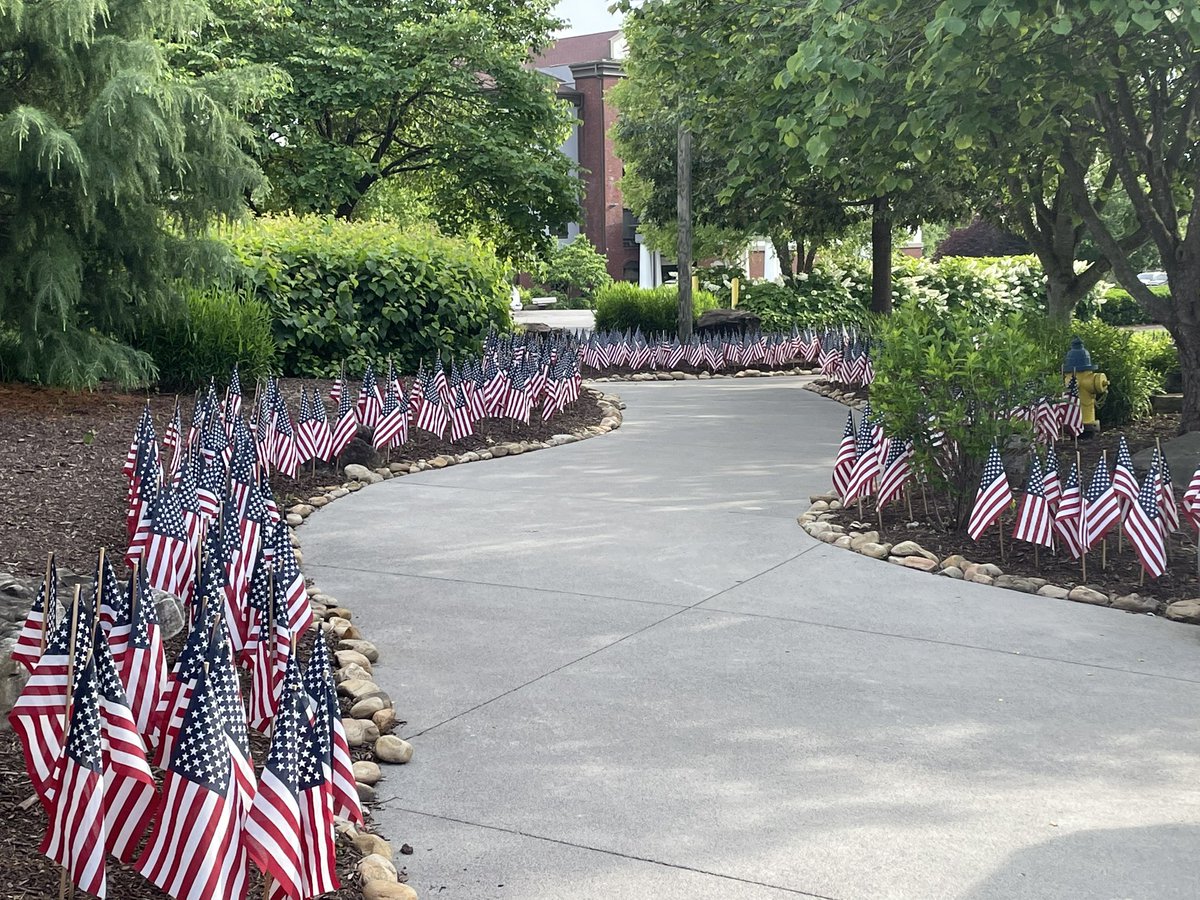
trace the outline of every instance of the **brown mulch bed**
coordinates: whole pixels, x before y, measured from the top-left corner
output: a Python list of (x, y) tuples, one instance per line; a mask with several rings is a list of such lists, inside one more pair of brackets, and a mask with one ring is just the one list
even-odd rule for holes
[[(42, 573), (47, 551), (56, 550), (60, 565), (79, 572), (91, 572), (97, 548), (123, 549), (128, 541), (124, 529), (125, 487), (120, 471), (141, 407), (149, 401), (160, 441), (174, 409), (175, 395), (131, 394), (103, 389), (89, 393), (0, 383), (0, 421), (4, 422), (0, 453), (0, 571), (33, 577)], [(544, 440), (556, 434), (599, 423), (602, 416), (586, 392), (577, 403), (543, 423), (536, 412), (529, 427), (519, 426), (506, 419), (487, 419), (477, 426), (479, 433), (455, 444), (412, 428), (409, 443), (392, 451), (391, 461), (427, 459), (442, 454), (484, 449), (495, 443), (517, 440)], [(279, 500), (310, 496), (313, 487), (342, 483), (340, 472), (318, 465), (315, 475), (309, 467), (296, 479), (274, 478), (273, 487)], [(332, 382), (286, 379), (281, 384), (294, 418), (301, 383), (318, 387), (326, 399)], [(190, 421), (192, 399), (183, 397), (184, 429)], [(247, 385), (246, 409), (251, 402)]]
[[(1139, 593), (1165, 603), (1200, 596), (1200, 580), (1197, 576), (1197, 540), (1186, 519), (1168, 541), (1168, 571), (1160, 579), (1140, 581), (1141, 567), (1127, 540), (1119, 551), (1116, 529), (1107, 538), (1107, 566), (1102, 565), (1105, 554), (1099, 546), (1087, 555), (1087, 581), (1082, 576), (1080, 562), (1042, 548), (1036, 554), (1033, 545), (1011, 540), (1016, 512), (1006, 513), (1002, 555), (998, 528), (993, 527), (975, 542), (963, 532), (948, 528), (954, 514), (945, 499), (928, 496), (929, 510), (918, 490), (911, 497), (912, 517), (902, 503), (884, 509), (881, 528), (873, 503), (865, 503), (861, 517), (857, 505), (834, 511), (834, 521), (850, 530), (879, 530), (883, 541), (894, 543), (910, 539), (941, 558), (957, 553), (972, 561), (996, 563), (1006, 574), (1040, 578), (1069, 588), (1082, 583), (1116, 595)], [(1078, 442), (1060, 441), (1055, 447), (1063, 480), (1077, 451), (1081, 460), (1085, 486), (1102, 453), (1106, 451), (1111, 472), (1120, 436), (1124, 434), (1133, 454), (1176, 435), (1178, 416), (1161, 415)], [(1180, 501), (1190, 473), (1173, 473), (1176, 499)], [(1019, 500), (1019, 483), (1010, 472), (1010, 482)]]

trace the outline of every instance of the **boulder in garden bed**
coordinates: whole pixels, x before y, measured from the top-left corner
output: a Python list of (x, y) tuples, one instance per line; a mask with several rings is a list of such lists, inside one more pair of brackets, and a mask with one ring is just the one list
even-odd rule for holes
[(761, 329), (761, 318), (749, 310), (739, 309), (713, 309), (703, 313), (697, 321), (695, 329), (697, 333), (716, 331), (736, 332), (755, 331)]

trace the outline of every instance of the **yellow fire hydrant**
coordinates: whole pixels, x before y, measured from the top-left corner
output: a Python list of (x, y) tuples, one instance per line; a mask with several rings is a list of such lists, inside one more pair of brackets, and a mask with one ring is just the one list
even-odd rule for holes
[(1100, 424), (1096, 415), (1096, 399), (1107, 393), (1109, 383), (1105, 374), (1096, 371), (1091, 361), (1090, 354), (1079, 337), (1074, 337), (1064, 361), (1063, 368), (1064, 385), (1068, 386), (1073, 375), (1077, 381), (1085, 436), (1099, 431)]

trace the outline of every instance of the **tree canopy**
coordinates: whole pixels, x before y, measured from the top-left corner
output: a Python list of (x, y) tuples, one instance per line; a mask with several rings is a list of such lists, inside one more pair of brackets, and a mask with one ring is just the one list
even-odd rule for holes
[(259, 185), (260, 172), (243, 150), (249, 132), (235, 110), (252, 108), (260, 99), (261, 82), (236, 77), (212, 78), (185, 74), (170, 67), (167, 45), (188, 40), (205, 24), (207, 8), (190, 0), (127, 0), (106, 4), (72, 0), (52, 4), (0, 1), (0, 366), (6, 377), (83, 386), (110, 378), (129, 384), (147, 381), (153, 374), (151, 361), (120, 342), (140, 317), (157, 315), (179, 300), (173, 281), (179, 274), (202, 265), (207, 247), (201, 236), (212, 221), (241, 215), (245, 196)]
[(557, 26), (552, 0), (495, 3), (490, 0), (320, 0), (284, 6), (271, 1), (218, 0), (224, 27), (207, 42), (209, 59), (276, 65), (291, 86), (253, 118), (260, 131), (259, 155), (272, 188), (262, 207), (353, 216), (366, 196), (391, 181), (402, 182), (405, 191), (420, 198), (435, 221), (448, 231), (478, 230), (514, 256), (540, 246), (576, 215), (578, 188), (569, 163), (559, 150), (573, 116), (568, 105), (555, 99), (552, 80), (527, 66), (530, 54), (546, 44)]

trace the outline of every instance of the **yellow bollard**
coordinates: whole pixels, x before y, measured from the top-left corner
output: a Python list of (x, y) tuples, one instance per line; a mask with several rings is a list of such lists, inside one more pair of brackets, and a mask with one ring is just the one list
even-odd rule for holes
[(731, 308), (737, 308), (740, 291), (740, 280), (736, 277), (731, 280)]

